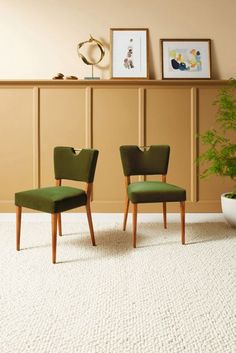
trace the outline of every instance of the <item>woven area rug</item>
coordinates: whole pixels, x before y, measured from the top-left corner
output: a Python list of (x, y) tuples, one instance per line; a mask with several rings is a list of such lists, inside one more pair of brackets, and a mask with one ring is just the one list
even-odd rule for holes
[(64, 216), (63, 237), (58, 239), (57, 256), (57, 265), (51, 265), (50, 216), (41, 217), (26, 214), (22, 221), (22, 231), (21, 252), (15, 252), (15, 224), (13, 215), (0, 221), (0, 353), (179, 353), (235, 353), (234, 311), (235, 283), (233, 278), (236, 229), (230, 228), (220, 216), (194, 215), (187, 215), (186, 234), (188, 245), (184, 246), (180, 245), (180, 230), (179, 217), (170, 214), (168, 229), (163, 229), (160, 215), (140, 215), (138, 222), (137, 249), (132, 249), (130, 217), (126, 233), (122, 231), (122, 215), (94, 215), (94, 224), (97, 247), (91, 246), (87, 223), (84, 214)]

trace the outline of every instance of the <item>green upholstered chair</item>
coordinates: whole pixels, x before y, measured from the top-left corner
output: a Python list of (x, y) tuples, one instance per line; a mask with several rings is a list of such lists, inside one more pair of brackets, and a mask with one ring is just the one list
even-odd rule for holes
[[(166, 202), (180, 202), (181, 218), (181, 234), (182, 244), (185, 244), (185, 209), (186, 191), (178, 186), (166, 183), (166, 176), (168, 168), (170, 149), (169, 145), (153, 145), (141, 150), (137, 145), (124, 145), (120, 147), (120, 151), (123, 170), (125, 176), (126, 196), (124, 217), (123, 230), (126, 229), (127, 218), (130, 200), (133, 206), (133, 247), (136, 247), (137, 214), (138, 204), (141, 203), (155, 203), (159, 202), (163, 203), (163, 214), (164, 228), (167, 228), (166, 213)], [(149, 181), (131, 182), (131, 176), (135, 175), (140, 175), (144, 176), (149, 175), (162, 175), (162, 181)]]
[[(59, 235), (62, 235), (61, 220), (61, 212), (76, 208), (82, 206), (86, 207), (88, 221), (92, 243), (95, 247), (95, 240), (91, 214), (90, 203), (92, 189), (96, 166), (99, 151), (91, 149), (83, 149), (78, 151), (71, 147), (54, 147), (54, 169), (56, 182), (56, 186), (48, 187), (19, 192), (15, 193), (16, 217), (16, 249), (20, 251), (20, 237), (21, 219), (22, 207), (28, 208), (49, 213), (51, 214), (52, 226), (52, 262), (56, 264), (57, 224)], [(86, 190), (68, 186), (61, 186), (62, 179), (86, 182)]]

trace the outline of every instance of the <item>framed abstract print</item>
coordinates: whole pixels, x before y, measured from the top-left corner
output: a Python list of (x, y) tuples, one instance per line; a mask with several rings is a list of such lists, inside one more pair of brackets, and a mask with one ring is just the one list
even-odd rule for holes
[(162, 79), (211, 79), (211, 39), (161, 39), (162, 63)]
[(146, 79), (149, 77), (148, 58), (148, 29), (135, 29), (115, 28), (110, 29), (111, 47), (111, 79)]

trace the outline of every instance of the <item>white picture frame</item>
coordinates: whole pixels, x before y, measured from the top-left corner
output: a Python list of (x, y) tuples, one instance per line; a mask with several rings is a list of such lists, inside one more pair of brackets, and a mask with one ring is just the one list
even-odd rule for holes
[(148, 29), (142, 29), (110, 28), (110, 40), (111, 46), (110, 50), (111, 56), (110, 75), (112, 79), (149, 79), (148, 54)]

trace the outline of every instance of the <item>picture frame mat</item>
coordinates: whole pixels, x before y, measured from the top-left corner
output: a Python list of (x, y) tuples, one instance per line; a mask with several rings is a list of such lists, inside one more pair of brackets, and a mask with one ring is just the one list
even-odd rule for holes
[[(110, 74), (112, 79), (149, 79), (148, 50), (148, 28), (110, 28), (111, 48), (111, 59)], [(132, 55), (132, 59), (135, 67), (129, 69), (125, 68), (124, 64), (124, 60), (127, 56), (127, 50), (130, 44), (130, 39), (132, 39), (132, 48), (134, 48)]]
[[(162, 78), (165, 79), (211, 79), (211, 39), (161, 39), (161, 45), (162, 67)], [(175, 70), (172, 68), (170, 68), (170, 57), (169, 53), (172, 51), (184, 56), (188, 49), (190, 53), (190, 48), (197, 48), (196, 52), (200, 53), (201, 66), (201, 70), (197, 71), (198, 70), (192, 71), (191, 68), (189, 70)]]

